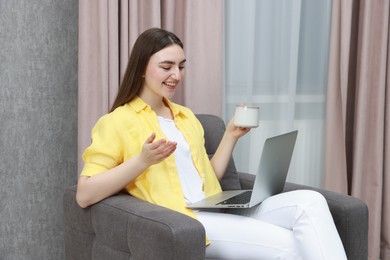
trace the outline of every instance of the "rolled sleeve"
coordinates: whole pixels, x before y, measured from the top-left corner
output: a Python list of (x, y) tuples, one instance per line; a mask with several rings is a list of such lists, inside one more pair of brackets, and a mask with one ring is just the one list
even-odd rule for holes
[(81, 173), (82, 176), (92, 176), (98, 174), (107, 170), (113, 168), (123, 162), (123, 141), (118, 131), (114, 121), (107, 115), (98, 120), (98, 121), (92, 130), (92, 142), (90, 146), (85, 150), (82, 156), (85, 164), (83, 169)]

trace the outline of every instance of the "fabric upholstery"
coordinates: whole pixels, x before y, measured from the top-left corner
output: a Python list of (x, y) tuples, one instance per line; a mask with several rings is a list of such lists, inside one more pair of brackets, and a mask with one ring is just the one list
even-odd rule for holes
[[(204, 114), (197, 114), (197, 117), (201, 123), (204, 129), (205, 133), (205, 140), (207, 140), (205, 144), (207, 152), (210, 158), (213, 156), (221, 140), (225, 130), (225, 124), (223, 120), (219, 117), (214, 115)], [(241, 189), (241, 187), (236, 168), (233, 159), (231, 159), (228, 166), (225, 174), (220, 183), (223, 190), (237, 190)]]
[(73, 260), (92, 259), (96, 260), (115, 259), (162, 259), (171, 260), (194, 259), (204, 259), (205, 233), (203, 226), (197, 221), (183, 214), (143, 201), (124, 193), (113, 196), (85, 209), (80, 208), (75, 201), (76, 185), (66, 190), (64, 196), (65, 251), (66, 259)]

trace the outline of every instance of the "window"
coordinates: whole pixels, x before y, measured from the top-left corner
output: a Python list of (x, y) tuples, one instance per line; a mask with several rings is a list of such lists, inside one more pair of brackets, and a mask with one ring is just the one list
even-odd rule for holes
[(225, 80), (224, 115), (226, 122), (234, 113), (235, 106), (240, 103), (246, 103), (260, 106), (260, 127), (253, 130), (239, 141), (234, 153), (237, 170), (255, 173), (257, 169), (262, 148), (265, 138), (295, 129), (299, 130), (298, 137), (289, 174), (289, 181), (320, 187), (322, 187), (323, 161), (324, 108), (326, 91), (331, 5), (331, 0), (250, 0), (246, 1), (229, 0), (225, 2)]

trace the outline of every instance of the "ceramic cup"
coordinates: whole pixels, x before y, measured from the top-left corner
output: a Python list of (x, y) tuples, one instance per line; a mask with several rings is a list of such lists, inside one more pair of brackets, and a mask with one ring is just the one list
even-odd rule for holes
[(255, 128), (259, 126), (259, 107), (257, 106), (237, 105), (235, 110), (234, 125), (241, 127)]

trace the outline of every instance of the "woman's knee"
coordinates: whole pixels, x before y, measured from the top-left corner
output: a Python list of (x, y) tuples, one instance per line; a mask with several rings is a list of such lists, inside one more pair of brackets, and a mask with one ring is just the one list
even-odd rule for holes
[(297, 203), (303, 208), (312, 207), (310, 206), (317, 205), (322, 205), (327, 207), (327, 202), (324, 196), (320, 193), (316, 191), (312, 190), (296, 190), (290, 192), (293, 193), (296, 198)]

